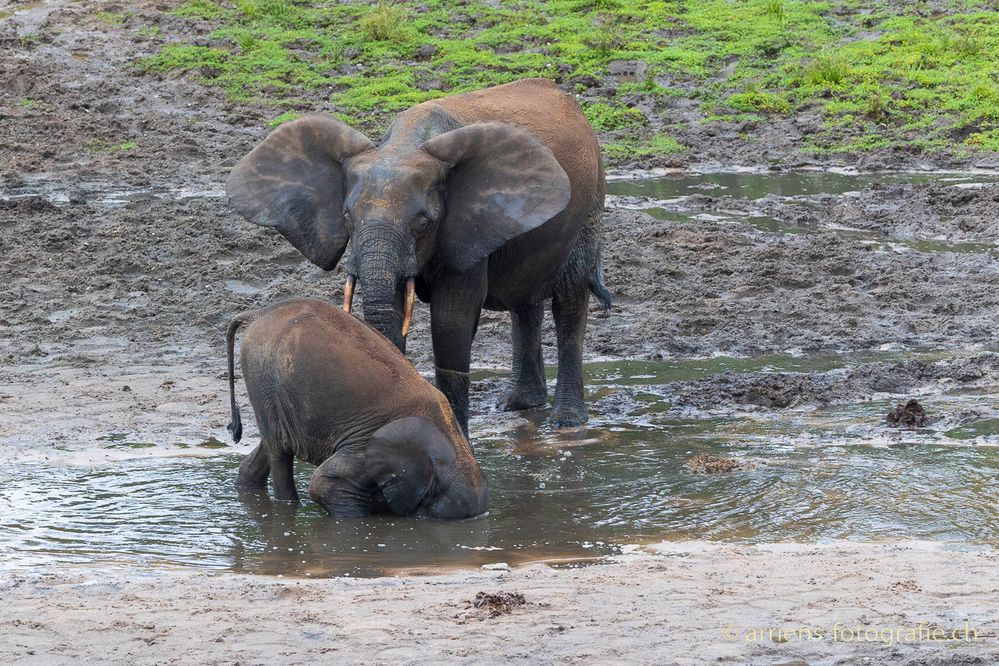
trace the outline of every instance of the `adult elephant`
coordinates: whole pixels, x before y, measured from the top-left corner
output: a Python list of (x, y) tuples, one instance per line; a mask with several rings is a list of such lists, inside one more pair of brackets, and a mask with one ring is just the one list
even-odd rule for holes
[(587, 421), (583, 397), (582, 348), (591, 290), (609, 308), (611, 299), (603, 283), (600, 232), (605, 184), (597, 139), (575, 99), (544, 79), (530, 79), (424, 103), (399, 114), (378, 146), (362, 134), (330, 116), (311, 115), (280, 126), (234, 167), (225, 188), (236, 209), (252, 223), (275, 228), (319, 268), (333, 270), (351, 241), (344, 307), (349, 311), (355, 283), (359, 281), (366, 320), (404, 352), (415, 294), (430, 306), (437, 383), (467, 433), (469, 372), (472, 344), (482, 308), (511, 311), (513, 327), (512, 385), (498, 406), (509, 411), (545, 405), (547, 397), (541, 342), (544, 299), (551, 298), (558, 345), (558, 376), (551, 421), (558, 426), (575, 426)]

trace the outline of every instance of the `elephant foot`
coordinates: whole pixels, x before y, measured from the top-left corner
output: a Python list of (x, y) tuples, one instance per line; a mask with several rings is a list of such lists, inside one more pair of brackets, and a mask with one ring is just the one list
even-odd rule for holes
[(557, 429), (578, 427), (584, 425), (588, 419), (585, 407), (577, 408), (572, 408), (556, 407), (552, 412), (548, 420), (551, 425)]
[(518, 411), (537, 408), (546, 406), (547, 402), (547, 393), (544, 391), (520, 389), (522, 390), (512, 389), (499, 398), (496, 403), (496, 408), (501, 411)]
[(268, 455), (262, 446), (258, 445), (255, 449), (245, 456), (241, 462), (235, 483), (235, 487), (240, 490), (252, 490), (266, 488), (270, 467)]

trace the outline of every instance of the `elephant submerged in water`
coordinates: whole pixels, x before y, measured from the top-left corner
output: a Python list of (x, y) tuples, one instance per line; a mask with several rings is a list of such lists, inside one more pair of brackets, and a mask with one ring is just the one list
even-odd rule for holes
[(234, 340), (239, 327), (252, 319), (244, 334), (240, 356), (243, 374), (262, 440), (240, 465), (237, 487), (264, 488), (270, 475), (277, 500), (298, 501), (293, 475), (294, 457), (317, 466), (308, 489), (312, 498), (334, 516), (362, 516), (386, 508), (396, 515), (462, 519), (485, 513), (488, 501), (486, 482), (447, 401), (389, 341), (361, 321), (324, 302), (313, 299), (291, 299), (233, 319), (226, 334), (232, 419), (229, 428), (236, 443), (242, 436), (241, 418), (235, 398)]
[(591, 291), (609, 308), (611, 298), (603, 282), (600, 233), (605, 184), (597, 138), (574, 98), (543, 79), (531, 79), (423, 103), (399, 114), (378, 146), (362, 134), (330, 116), (311, 115), (280, 126), (235, 166), (227, 180), (226, 191), (237, 211), (253, 223), (275, 228), (312, 262), (328, 271), (336, 266), (350, 241), (353, 250), (346, 266), (345, 309), (350, 309), (355, 283), (359, 283), (366, 321), (404, 352), (415, 296), (430, 304), (436, 381), (467, 433), (469, 374), (472, 344), (482, 308), (511, 311), (513, 346), (511, 387), (498, 406), (509, 411), (546, 405), (547, 395), (541, 340), (544, 300), (551, 298), (558, 345), (558, 375), (551, 420), (557, 426), (575, 426), (587, 421), (583, 394), (582, 349)]

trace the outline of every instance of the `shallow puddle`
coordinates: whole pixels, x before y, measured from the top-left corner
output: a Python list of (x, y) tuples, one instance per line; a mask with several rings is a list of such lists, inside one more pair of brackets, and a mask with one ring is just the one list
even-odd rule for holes
[(166, 186), (132, 187), (99, 181), (81, 181), (69, 183), (41, 176), (28, 177), (23, 178), (13, 184), (0, 182), (0, 201), (15, 201), (37, 197), (57, 206), (64, 206), (71, 203), (86, 203), (111, 207), (124, 207), (150, 201), (161, 200), (180, 201), (202, 199), (222, 198), (226, 195), (220, 184), (210, 183), (194, 186)]
[[(924, 539), (999, 545), (999, 420), (989, 417), (946, 428), (899, 431), (882, 426), (884, 414), (898, 401), (892, 396), (841, 406), (751, 412), (720, 417), (671, 415), (665, 383), (698, 379), (720, 371), (829, 370), (854, 361), (832, 355), (817, 357), (774, 356), (757, 359), (713, 359), (651, 363), (633, 361), (589, 365), (591, 427), (568, 433), (551, 433), (540, 425), (545, 413), (539, 410), (509, 429), (475, 437), (476, 453), (491, 485), (491, 511), (483, 518), (453, 523), (388, 517), (344, 520), (331, 519), (307, 499), (297, 511), (258, 494), (238, 496), (232, 485), (239, 459), (222, 448), (193, 458), (115, 432), (101, 442), (107, 448), (141, 448), (131, 460), (83, 466), (37, 462), (5, 465), (0, 472), (0, 562), (8, 568), (36, 568), (59, 563), (176, 565), (267, 574), (367, 576), (503, 562), (583, 560), (620, 552), (627, 543), (696, 539), (732, 542), (820, 541), (831, 539)], [(993, 386), (941, 392), (930, 400), (930, 411), (988, 410), (995, 402)], [(724, 474), (695, 474), (684, 463), (700, 452), (735, 459), (753, 468)], [(297, 481), (303, 496), (312, 468), (300, 464)]]
[(614, 205), (641, 210), (658, 219), (679, 222), (711, 221), (745, 224), (760, 232), (788, 235), (809, 234), (825, 230), (888, 251), (978, 253), (999, 253), (999, 244), (993, 238), (974, 241), (953, 241), (941, 239), (890, 239), (875, 231), (832, 226), (817, 228), (801, 227), (756, 213), (739, 211), (703, 212), (689, 208), (686, 197), (696, 194), (737, 197), (756, 201), (772, 195), (781, 198), (839, 195), (861, 190), (875, 184), (928, 183), (966, 187), (999, 182), (999, 175), (932, 172), (850, 174), (830, 171), (790, 171), (774, 173), (738, 172), (672, 174), (653, 178), (613, 180), (607, 184), (608, 195), (624, 197)]
[(640, 179), (619, 179), (608, 182), (607, 193), (613, 195), (652, 197), (658, 199), (672, 199), (698, 194), (713, 196), (727, 196), (757, 199), (770, 195), (785, 197), (825, 194), (840, 194), (862, 190), (876, 183), (889, 184), (914, 184), (931, 183), (946, 185), (999, 182), (999, 175), (934, 172), (894, 172), (852, 174), (833, 171), (782, 171), (778, 172), (744, 172), (680, 173)]

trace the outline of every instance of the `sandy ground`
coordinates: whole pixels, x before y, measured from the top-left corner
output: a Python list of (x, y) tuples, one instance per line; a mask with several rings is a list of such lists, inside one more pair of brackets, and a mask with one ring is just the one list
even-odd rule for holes
[[(265, 134), (269, 110), (234, 106), (188, 79), (143, 76), (128, 65), (132, 58), (156, 50), (137, 18), (116, 29), (93, 17), (112, 2), (35, 3), (28, 13), (0, 21), (0, 322), (0, 455), (9, 460), (93, 452), (98, 437), (123, 431), (145, 440), (194, 443), (225, 435), (226, 410), (222, 332), (232, 314), (296, 294), (339, 299), (343, 276), (314, 269), (276, 235), (243, 222), (218, 195), (227, 169)], [(535, 565), (510, 572), (459, 572), (435, 577), (305, 581), (159, 570), (74, 570), (0, 574), (0, 652), (5, 661), (66, 662), (293, 663), (334, 659), (380, 663), (465, 660), (479, 662), (688, 663), (991, 663), (999, 660), (995, 611), (999, 588), (995, 551), (946, 550), (936, 546), (850, 545), (757, 548), (696, 545), (571, 571)], [(910, 251), (903, 244), (914, 239), (993, 242), (999, 235), (999, 188), (890, 185), (812, 201), (752, 201), (703, 195), (683, 202), (689, 211), (757, 210), (810, 233), (768, 233), (731, 221), (668, 222), (613, 204), (605, 215), (606, 274), (617, 304), (611, 313), (591, 312), (586, 359), (690, 357), (929, 347), (948, 350), (999, 349), (999, 265), (994, 252)], [(854, 399), (888, 387), (898, 391), (942, 378), (962, 382), (997, 376), (996, 356), (981, 351), (963, 365), (875, 363), (843, 375), (760, 374), (724, 376), (676, 386), (677, 405), (709, 410), (753, 406), (765, 410)], [(829, 638), (835, 624), (881, 629), (918, 626), (978, 629), (978, 642), (846, 642)], [(474, 352), (476, 365), (507, 367), (510, 325), (505, 313), (485, 313)], [(497, 383), (474, 386), (472, 432), (503, 427), (512, 417), (491, 411)], [(479, 591), (522, 592), (529, 604), (496, 618), (466, 607)], [(744, 640), (751, 627), (796, 628), (821, 627), (825, 640)], [(427, 308), (421, 304), (408, 350), (417, 368), (430, 369)], [(191, 29), (189, 24), (145, 3), (141, 11), (169, 37)], [(793, 143), (784, 141), (758, 160), (794, 164)], [(710, 137), (700, 155), (724, 157), (724, 137)], [(881, 245), (837, 231), (841, 225), (876, 233)], [(102, 148), (135, 137), (136, 148), (118, 153)], [(555, 340), (549, 329), (544, 353), (551, 359)]]
[[(648, 548), (656, 554), (625, 556), (615, 563), (562, 571), (538, 564), (509, 571), (483, 571), (458, 575), (322, 581), (158, 571), (124, 573), (87, 570), (0, 578), (5, 602), (0, 608), (0, 648), (9, 664), (117, 663), (365, 663), (370, 664), (475, 663), (680, 664), (721, 663), (838, 664), (984, 664), (999, 661), (999, 619), (995, 613), (999, 582), (996, 551), (947, 551), (938, 546), (917, 543), (889, 545), (838, 543), (821, 546), (734, 547), (691, 543)], [(478, 593), (521, 593), (526, 603), (498, 616), (473, 604)]]

